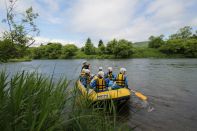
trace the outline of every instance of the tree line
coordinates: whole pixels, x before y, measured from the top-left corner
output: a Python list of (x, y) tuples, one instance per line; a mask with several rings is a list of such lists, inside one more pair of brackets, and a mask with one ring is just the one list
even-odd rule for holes
[[(105, 43), (100, 39), (96, 47), (89, 37), (84, 44), (83, 48), (79, 48), (73, 44), (62, 45), (61, 43), (49, 43), (45, 45), (41, 45), (38, 47), (31, 47), (25, 48), (19, 44), (14, 44), (14, 47), (12, 43), (9, 39), (5, 39), (0, 42), (0, 48), (1, 54), (4, 54), (4, 59), (14, 58), (18, 58), (22, 57), (27, 56), (33, 59), (59, 59), (82, 58), (131, 58), (135, 57), (135, 54), (138, 47), (135, 47), (133, 43), (127, 40), (123, 39), (118, 40), (114, 39), (104, 44)], [(157, 36), (153, 36), (149, 37), (148, 47), (144, 49), (148, 51), (151, 49), (157, 50), (161, 53), (167, 56), (175, 55), (179, 55), (179, 57), (197, 58), (197, 32), (192, 33), (192, 28), (188, 26), (181, 28), (174, 34), (170, 35), (168, 39), (164, 39), (164, 35)], [(138, 50), (138, 52), (143, 54), (143, 50)], [(17, 48), (17, 53), (16, 51)], [(147, 52), (150, 53), (152, 52)]]
[(194, 34), (192, 31), (192, 29), (190, 26), (186, 26), (182, 28), (180, 28), (177, 32), (177, 33), (170, 35), (168, 39), (166, 40), (164, 40), (164, 35), (157, 36), (153, 36), (149, 37), (149, 42), (148, 47), (151, 48), (155, 48), (162, 52), (168, 55), (172, 55), (177, 54), (184, 56), (182, 57), (197, 58), (197, 30)]
[(99, 41), (98, 46), (96, 48), (89, 37), (82, 48), (78, 48), (76, 45), (72, 44), (68, 44), (63, 46), (61, 43), (49, 43), (46, 45), (42, 45), (38, 47), (35, 47), (29, 48), (29, 52), (30, 52), (32, 58), (37, 59), (56, 59), (60, 58), (61, 59), (72, 58), (81, 53), (87, 56), (90, 55), (113, 55), (115, 59), (116, 58), (128, 58), (132, 55), (133, 51), (133, 48), (132, 43), (126, 40), (122, 39), (118, 41), (119, 40), (113, 39), (113, 40), (108, 42), (106, 46), (105, 45), (102, 40)]
[[(31, 49), (32, 58), (37, 59), (45, 58), (48, 59), (55, 59), (62, 58), (60, 59), (70, 58), (74, 58), (77, 54), (81, 55), (86, 54), (85, 58), (88, 58), (88, 56), (93, 56), (94, 59), (97, 56), (106, 56), (104, 55), (108, 56), (103, 58), (131, 58), (134, 56), (132, 55), (136, 53), (136, 48), (138, 48), (139, 47), (134, 47), (132, 42), (129, 41), (124, 39), (118, 40), (114, 39), (110, 41), (106, 44), (101, 40), (100, 39), (97, 45), (98, 45), (96, 48), (89, 37), (82, 48), (78, 48), (76, 45), (72, 44), (68, 44), (64, 46), (63, 46), (59, 43), (49, 43), (46, 45), (41, 45), (40, 47), (36, 47)], [(148, 48), (147, 48), (145, 49), (151, 48), (155, 49), (164, 54), (167, 56), (176, 55), (178, 55), (182, 57), (193, 58), (197, 58), (197, 31), (194, 33), (192, 33), (192, 28), (188, 26), (184, 26), (186, 27), (180, 28), (177, 32), (177, 33), (170, 35), (169, 38), (164, 40), (164, 35), (157, 36), (153, 36), (149, 37)]]

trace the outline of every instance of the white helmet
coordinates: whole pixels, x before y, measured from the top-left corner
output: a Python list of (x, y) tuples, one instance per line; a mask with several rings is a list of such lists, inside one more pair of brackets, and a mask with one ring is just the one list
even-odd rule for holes
[(122, 73), (126, 72), (126, 68), (120, 68), (120, 72)]
[(85, 69), (85, 73), (88, 73), (89, 75), (90, 71), (89, 69)]
[(104, 77), (104, 72), (103, 71), (99, 71), (98, 74), (98, 76)]
[(83, 64), (86, 64), (87, 62), (88, 61), (83, 61)]
[(99, 67), (99, 71), (102, 71), (104, 69), (101, 67)]
[(108, 70), (111, 71), (112, 71), (112, 67), (108, 67)]

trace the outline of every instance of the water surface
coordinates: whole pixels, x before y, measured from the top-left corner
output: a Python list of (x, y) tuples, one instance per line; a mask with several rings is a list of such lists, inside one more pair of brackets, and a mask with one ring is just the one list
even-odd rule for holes
[[(147, 109), (142, 109), (138, 110), (137, 106), (135, 107), (135, 103), (131, 101), (131, 103), (122, 108), (119, 114), (121, 116), (120, 120), (132, 126), (130, 127), (137, 125), (136, 130), (144, 130), (153, 131), (162, 130), (185, 131), (195, 131), (197, 128), (197, 85), (197, 59), (125, 59), (123, 60), (89, 60), (91, 67), (92, 73), (96, 73), (99, 66), (102, 66), (105, 72), (108, 66), (112, 66), (115, 73), (118, 73), (120, 67), (125, 67), (127, 70), (127, 74), (130, 88), (137, 90), (148, 96), (148, 101), (154, 109), (152, 112), (148, 112)], [(62, 76), (66, 76), (69, 80), (76, 81), (76, 80), (81, 69), (81, 64), (84, 60), (34, 60), (30, 62), (8, 63), (0, 65), (0, 69), (2, 70), (6, 69), (11, 74), (24, 70), (31, 71), (37, 71), (40, 73), (47, 75), (54, 75), (54, 79), (57, 79)]]

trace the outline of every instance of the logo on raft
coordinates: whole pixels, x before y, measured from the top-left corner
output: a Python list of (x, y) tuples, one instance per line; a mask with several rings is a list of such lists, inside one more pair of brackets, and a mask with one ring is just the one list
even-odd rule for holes
[(97, 96), (97, 99), (100, 100), (100, 99), (104, 99), (108, 98), (108, 95), (101, 95)]

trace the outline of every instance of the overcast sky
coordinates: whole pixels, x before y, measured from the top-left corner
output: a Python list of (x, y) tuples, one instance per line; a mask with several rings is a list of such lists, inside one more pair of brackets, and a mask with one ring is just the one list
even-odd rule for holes
[[(30, 6), (32, 6), (35, 12), (39, 13), (39, 18), (35, 21), (40, 30), (40, 36), (36, 37), (37, 42), (42, 42), (55, 41), (60, 42), (64, 44), (69, 43), (76, 43), (80, 48), (88, 37), (90, 37), (96, 46), (99, 39), (103, 39), (105, 42), (113, 39), (114, 38), (120, 39), (122, 38), (127, 39), (133, 42), (147, 40), (150, 35), (157, 35), (164, 34), (166, 37), (170, 34), (174, 33), (181, 27), (188, 25), (192, 27), (196, 30), (197, 28), (197, 0), (18, 0), (17, 6), (17, 10), (20, 11), (24, 10)], [(0, 19), (5, 18), (5, 0), (0, 0)], [(0, 23), (0, 32), (6, 30), (5, 24)]]

